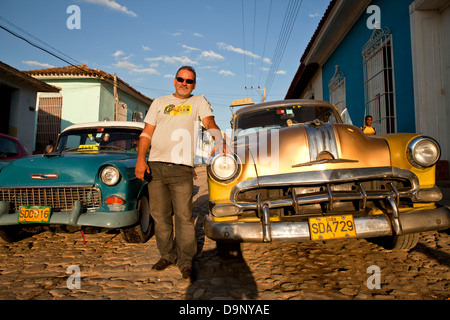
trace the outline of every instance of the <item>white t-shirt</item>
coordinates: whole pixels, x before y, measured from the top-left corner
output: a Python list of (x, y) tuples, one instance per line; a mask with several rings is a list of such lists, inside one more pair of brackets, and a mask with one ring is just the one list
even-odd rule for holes
[(156, 98), (151, 105), (149, 111), (145, 117), (144, 122), (156, 127), (152, 137), (149, 161), (157, 161), (194, 166), (194, 151), (195, 149), (194, 138), (197, 134), (201, 121), (206, 117), (213, 116), (211, 105), (203, 96), (192, 95), (189, 99), (180, 99), (172, 95)]

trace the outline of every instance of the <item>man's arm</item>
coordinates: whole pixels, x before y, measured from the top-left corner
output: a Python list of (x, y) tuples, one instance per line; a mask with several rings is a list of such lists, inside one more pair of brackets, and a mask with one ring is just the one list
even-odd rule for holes
[(229, 147), (224, 139), (223, 140), (222, 134), (220, 129), (215, 122), (214, 116), (208, 116), (203, 119), (202, 122), (204, 126), (214, 138), (215, 144), (213, 151), (217, 151), (221, 153), (222, 153), (223, 150), (223, 153), (231, 152), (231, 150), (227, 150)]
[(150, 173), (150, 169), (145, 159), (148, 151), (151, 145), (151, 141), (153, 134), (155, 130), (155, 126), (146, 123), (144, 128), (140, 136), (139, 143), (137, 159), (135, 170), (135, 174), (137, 178), (141, 180), (145, 180), (145, 173)]

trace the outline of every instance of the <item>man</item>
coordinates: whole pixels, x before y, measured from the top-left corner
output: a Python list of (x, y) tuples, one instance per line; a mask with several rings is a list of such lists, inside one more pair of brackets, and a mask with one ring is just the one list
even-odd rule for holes
[(365, 125), (362, 127), (360, 127), (364, 134), (369, 135), (374, 135), (376, 134), (376, 130), (373, 126), (372, 128), (373, 118), (371, 115), (367, 115), (365, 118)]
[[(183, 66), (177, 72), (174, 81), (175, 93), (154, 100), (144, 121), (145, 125), (140, 138), (135, 174), (137, 178), (144, 180), (145, 176), (152, 175), (148, 186), (150, 211), (155, 223), (155, 235), (161, 258), (151, 269), (161, 271), (176, 263), (180, 270), (183, 278), (190, 278), (192, 273), (192, 260), (197, 251), (197, 245), (192, 213), (193, 174), (194, 158), (194, 124), (200, 119), (205, 127), (211, 134), (216, 142), (216, 147), (224, 145), (219, 127), (216, 125), (210, 103), (203, 97), (190, 94), (196, 87), (196, 72), (191, 66)], [(172, 211), (175, 218), (175, 247), (174, 242)], [(150, 147), (149, 164), (146, 163), (145, 158)]]

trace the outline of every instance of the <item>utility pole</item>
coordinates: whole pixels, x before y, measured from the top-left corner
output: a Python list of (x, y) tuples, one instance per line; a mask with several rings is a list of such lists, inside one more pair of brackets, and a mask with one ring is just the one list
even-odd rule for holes
[[(251, 87), (249, 88), (245, 87), (245, 90), (255, 90), (260, 94), (261, 94), (261, 97), (262, 102), (266, 102), (266, 88), (259, 88), (261, 87), (255, 88)], [(261, 91), (262, 89), (263, 93), (262, 94), (258, 91)]]
[(114, 120), (118, 121), (119, 107), (119, 100), (117, 88), (117, 75), (118, 74), (114, 73), (114, 83), (113, 87), (114, 91), (115, 109), (114, 114)]

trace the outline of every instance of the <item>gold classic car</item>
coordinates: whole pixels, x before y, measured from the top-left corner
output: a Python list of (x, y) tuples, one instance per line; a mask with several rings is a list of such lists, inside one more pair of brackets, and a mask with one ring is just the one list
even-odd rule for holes
[(216, 241), (218, 246), (243, 242), (302, 241), (318, 241), (334, 239), (375, 238), (388, 249), (411, 249), (417, 244), (419, 233), (429, 231), (446, 229), (450, 227), (450, 210), (435, 203), (442, 199), (442, 192), (435, 186), (435, 164), (440, 156), (440, 147), (434, 139), (423, 135), (402, 133), (372, 136), (365, 136), (358, 127), (344, 123), (336, 107), (327, 102), (310, 100), (285, 100), (241, 107), (233, 116), (233, 135), (231, 143), (233, 153), (213, 155), (208, 161), (209, 212), (204, 225), (206, 236)]

